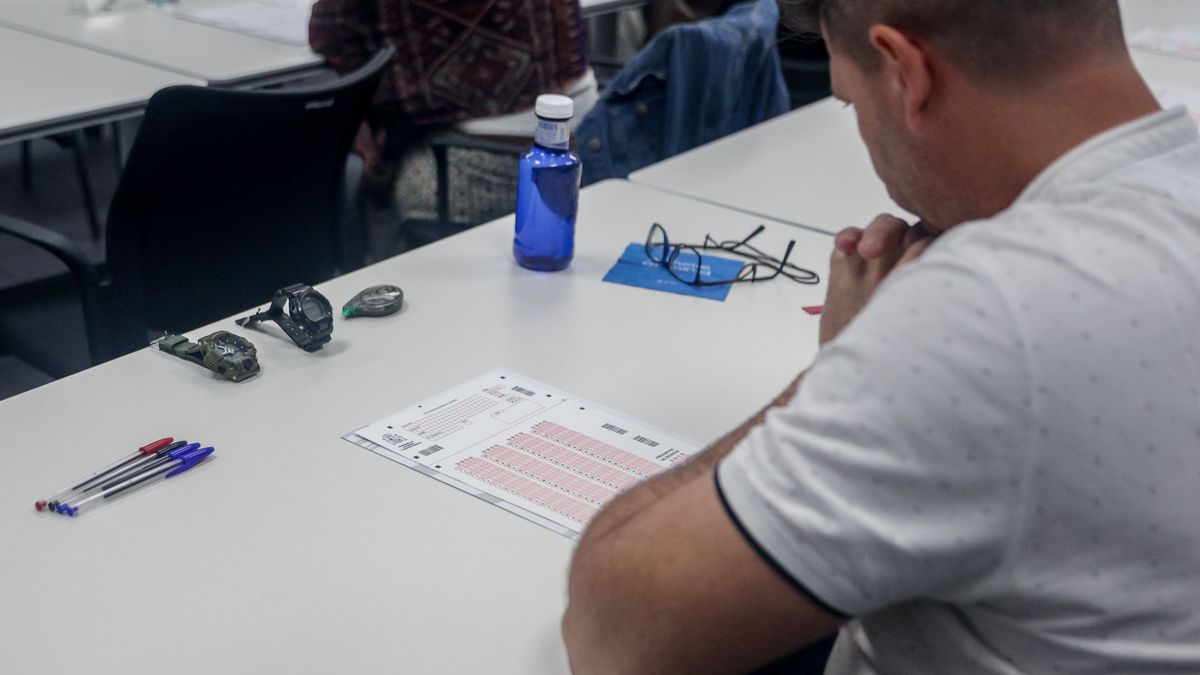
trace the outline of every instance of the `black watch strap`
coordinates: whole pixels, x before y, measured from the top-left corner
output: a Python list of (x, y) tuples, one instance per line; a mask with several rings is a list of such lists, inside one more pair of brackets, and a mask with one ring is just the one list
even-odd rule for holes
[(236, 320), (237, 325), (244, 327), (271, 320), (278, 325), (295, 344), (306, 351), (316, 351), (329, 342), (332, 329), (332, 316), (331, 309), (328, 321), (322, 320), (319, 331), (315, 334), (309, 334), (309, 323), (299, 323), (292, 317), (302, 312), (300, 293), (308, 293), (318, 296), (331, 308), (327, 300), (308, 284), (299, 283), (288, 286), (278, 290), (272, 299), (269, 307), (252, 315)]
[(283, 308), (289, 302), (290, 293), (295, 292), (288, 289), (303, 288), (306, 286), (300, 283), (280, 290), (276, 293), (267, 309), (259, 311), (249, 316), (235, 320), (236, 324), (242, 327), (251, 326), (257, 323), (265, 321), (277, 321), (282, 317), (286, 315)]
[(250, 326), (263, 321), (270, 320), (273, 318), (271, 308), (267, 310), (259, 311), (249, 316), (234, 320), (237, 325), (243, 327)]

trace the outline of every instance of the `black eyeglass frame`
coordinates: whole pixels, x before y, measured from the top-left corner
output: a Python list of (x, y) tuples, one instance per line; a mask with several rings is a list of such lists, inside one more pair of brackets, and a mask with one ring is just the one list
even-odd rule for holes
[[(706, 234), (702, 249), (717, 249), (753, 260), (757, 262), (772, 265), (778, 268), (779, 273), (798, 283), (809, 285), (815, 285), (820, 283), (820, 278), (817, 273), (789, 262), (787, 254), (781, 261), (753, 246), (749, 242), (767, 229), (765, 225), (760, 224), (755, 230), (741, 240), (732, 240), (721, 242), (716, 241), (711, 235)], [(796, 243), (792, 239), (791, 244)]]
[[(776, 259), (748, 243), (766, 229), (762, 224), (742, 240), (719, 242), (706, 234), (704, 244), (698, 245), (680, 243), (672, 244), (664, 227), (658, 223), (652, 223), (644, 247), (645, 254), (649, 260), (665, 268), (671, 276), (682, 283), (698, 287), (710, 287), (741, 283), (751, 283), (771, 280), (782, 275), (798, 283), (809, 285), (818, 284), (820, 279), (816, 273), (788, 262), (795, 246), (795, 240), (790, 241), (782, 259)], [(752, 260), (742, 266), (735, 278), (723, 280), (706, 280), (702, 279), (703, 261), (701, 250), (719, 250)], [(676, 263), (684, 250), (696, 256), (695, 271), (684, 274), (676, 268)], [(770, 274), (759, 274), (763, 268), (770, 269)], [(661, 244), (654, 236), (661, 232)]]

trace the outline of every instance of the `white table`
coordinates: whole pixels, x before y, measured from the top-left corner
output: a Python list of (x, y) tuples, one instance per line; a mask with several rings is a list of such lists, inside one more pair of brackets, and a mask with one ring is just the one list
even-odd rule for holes
[(827, 232), (836, 232), (847, 226), (864, 226), (882, 212), (906, 215), (891, 199), (875, 174), (865, 147), (858, 134), (854, 112), (833, 99), (826, 99), (632, 173), (630, 181), (768, 218)]
[[(659, 220), (679, 239), (742, 236), (761, 219), (615, 180), (583, 191), (576, 258), (568, 272), (541, 275), (514, 266), (510, 217), (320, 285), (336, 307), (367, 285), (396, 282), (406, 290), (406, 307), (398, 317), (337, 321), (332, 343), (316, 355), (302, 352), (275, 331), (245, 331), (226, 321), (188, 333), (194, 339), (216, 328), (237, 330), (257, 344), (263, 374), (239, 385), (216, 380), (199, 367), (147, 349), (0, 403), (0, 562), (0, 672), (25, 674), (82, 672), (161, 673), (565, 673), (567, 663), (558, 630), (572, 541), (340, 439), (340, 435), (496, 367), (506, 367), (697, 440), (709, 441), (737, 425), (786, 385), (815, 354), (817, 320), (799, 308), (822, 301), (825, 289), (780, 281), (734, 288), (724, 303), (602, 283), (601, 278), (628, 242), (642, 240), (651, 221)], [(33, 512), (32, 501), (60, 485), (166, 434), (202, 441), (217, 447), (217, 459), (170, 484), (157, 485), (74, 520)], [(832, 239), (772, 222), (761, 237), (768, 252), (797, 238), (795, 260), (824, 274)]]
[[(307, 47), (287, 44), (173, 17), (170, 9), (143, 2), (122, 2), (111, 12), (90, 15), (69, 10), (67, 0), (18, 0), (0, 3), (0, 25), (199, 79), (214, 85), (235, 86), (261, 85), (292, 78), (318, 67), (323, 61)], [(189, 6), (220, 5), (218, 0), (185, 0)]]
[(0, 144), (27, 139), (138, 115), (154, 92), (163, 87), (181, 84), (204, 85), (202, 81), (21, 32), (0, 27), (0, 80), (0, 92), (5, 92), (0, 109)]
[[(1145, 29), (1164, 30), (1183, 28), (1200, 31), (1200, 3), (1193, 0), (1121, 0), (1120, 4), (1126, 35), (1132, 36)], [(1134, 49), (1130, 51), (1140, 72), (1149, 82), (1200, 89), (1200, 61)]]
[(1167, 30), (1177, 28), (1187, 28), (1200, 31), (1200, 4), (1192, 0), (1119, 0), (1125, 32), (1131, 36), (1145, 29)]
[(1160, 83), (1200, 90), (1200, 62), (1136, 50), (1132, 50), (1131, 53), (1135, 64), (1145, 79), (1151, 84)]

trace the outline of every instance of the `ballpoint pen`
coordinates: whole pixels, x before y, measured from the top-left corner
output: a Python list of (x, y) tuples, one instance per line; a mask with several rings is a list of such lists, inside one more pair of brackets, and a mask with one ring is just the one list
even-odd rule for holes
[(104, 488), (106, 484), (141, 471), (147, 464), (158, 460), (170, 452), (185, 446), (189, 443), (183, 439), (171, 443), (156, 450), (142, 454), (128, 463), (95, 479), (89, 481), (79, 489), (71, 491), (52, 500), (47, 503), (46, 509), (53, 512), (58, 512), (61, 506), (71, 501), (75, 501), (85, 494)]
[(86, 490), (102, 481), (106, 478), (133, 465), (136, 461), (171, 445), (174, 439), (168, 436), (141, 447), (134, 453), (107, 466), (79, 481), (57, 491), (45, 499), (35, 502), (35, 510), (42, 511), (49, 507), (53, 511), (58, 502), (64, 501), (74, 495)]
[(200, 448), (193, 444), (168, 453), (169, 460), (160, 465), (132, 476), (112, 486), (91, 494), (73, 505), (64, 505), (59, 512), (65, 515), (74, 517), (87, 510), (141, 487), (162, 479), (174, 477), (187, 471), (200, 463), (215, 451), (213, 447)]
[(150, 454), (145, 455), (122, 469), (106, 476), (101, 480), (93, 482), (84, 489), (73, 493), (69, 496), (51, 503), (48, 507), (59, 513), (65, 513), (66, 506), (98, 491), (103, 491), (126, 480), (133, 476), (171, 461), (170, 454), (175, 453), (181, 453), (199, 448), (199, 443), (189, 443), (185, 441), (177, 441)]

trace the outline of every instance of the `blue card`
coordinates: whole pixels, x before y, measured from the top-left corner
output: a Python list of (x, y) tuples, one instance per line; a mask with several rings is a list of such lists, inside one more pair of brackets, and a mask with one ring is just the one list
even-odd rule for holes
[[(603, 281), (721, 301), (725, 301), (732, 284), (712, 286), (696, 286), (680, 282), (663, 266), (653, 262), (646, 256), (644, 244), (630, 243), (621, 257), (605, 276)], [(712, 281), (734, 279), (743, 267), (743, 262), (707, 255), (702, 255), (701, 280)], [(694, 274), (698, 256), (689, 252), (682, 252), (672, 265), (681, 275)]]

